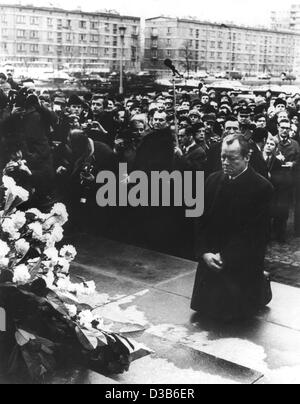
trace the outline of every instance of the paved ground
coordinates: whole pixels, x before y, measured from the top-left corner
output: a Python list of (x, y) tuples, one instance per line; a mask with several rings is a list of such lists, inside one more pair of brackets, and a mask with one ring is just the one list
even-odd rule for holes
[[(79, 372), (66, 375), (55, 382), (64, 383), (97, 383), (148, 384), (161, 383), (165, 384), (180, 383), (196, 384), (207, 383), (300, 383), (300, 292), (298, 288), (277, 283), (273, 284), (274, 299), (269, 308), (254, 319), (242, 324), (222, 327), (212, 323), (202, 323), (190, 309), (190, 298), (193, 286), (196, 267), (194, 262), (176, 258), (102, 239), (83, 236), (71, 240), (79, 250), (79, 255), (73, 270), (89, 280), (94, 279), (97, 283), (99, 295), (95, 299), (93, 303), (98, 307), (97, 311), (105, 318), (112, 320), (119, 324), (131, 324), (132, 329), (145, 328), (145, 333), (132, 334), (136, 340), (153, 350), (153, 354), (144, 357), (134, 362), (129, 373), (107, 379), (90, 372)], [(294, 240), (288, 247), (273, 246), (268, 257), (269, 263), (278, 266), (284, 259), (291, 270), (296, 272), (300, 258), (297, 252), (298, 240)]]

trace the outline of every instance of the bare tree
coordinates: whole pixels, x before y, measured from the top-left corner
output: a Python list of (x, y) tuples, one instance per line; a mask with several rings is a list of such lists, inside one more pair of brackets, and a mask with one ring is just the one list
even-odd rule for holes
[(190, 75), (191, 67), (192, 63), (193, 55), (190, 49), (190, 44), (188, 40), (186, 41), (185, 41), (181, 49), (181, 53), (183, 58), (184, 58), (184, 61), (181, 62), (181, 64), (185, 69), (188, 74), (188, 76)]

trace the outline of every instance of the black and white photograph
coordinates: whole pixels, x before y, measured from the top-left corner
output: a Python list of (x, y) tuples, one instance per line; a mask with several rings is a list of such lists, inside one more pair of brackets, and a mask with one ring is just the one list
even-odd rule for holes
[(188, 0), (181, 2), (170, 0), (101, 0), (52, 0), (0, 0), (0, 385), (101, 385), (100, 399), (136, 401), (163, 400), (200, 400), (202, 385), (300, 385), (300, 0)]

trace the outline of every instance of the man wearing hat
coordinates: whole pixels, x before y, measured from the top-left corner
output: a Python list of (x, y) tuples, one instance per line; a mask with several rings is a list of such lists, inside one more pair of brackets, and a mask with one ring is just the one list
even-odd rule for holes
[(190, 111), (189, 116), (189, 117), (191, 124), (192, 127), (200, 123), (201, 121), (201, 115), (199, 111), (195, 109), (194, 109)]

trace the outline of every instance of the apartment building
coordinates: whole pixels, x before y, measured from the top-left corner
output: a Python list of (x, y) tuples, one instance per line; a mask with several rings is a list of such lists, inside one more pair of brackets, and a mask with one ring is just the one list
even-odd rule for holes
[[(56, 8), (10, 5), (0, 4), (0, 64), (11, 63), (16, 66), (25, 67), (51, 68), (58, 69), (66, 67), (73, 69), (89, 69), (101, 71), (115, 71), (119, 70), (122, 48), (125, 71), (140, 71), (140, 18), (110, 13), (71, 11)], [(122, 41), (120, 28), (126, 27), (124, 39)]]
[(297, 49), (300, 49), (300, 34), (287, 30), (278, 30), (262, 28), (238, 26), (230, 24), (219, 24), (189, 19), (162, 17), (146, 19), (145, 40), (145, 55), (143, 67), (148, 70), (157, 71), (165, 70), (164, 60), (169, 57), (182, 71), (191, 70), (189, 71), (205, 70), (211, 72), (234, 70), (249, 74), (255, 74), (259, 72), (269, 72), (276, 74), (293, 71), (297, 55)]

